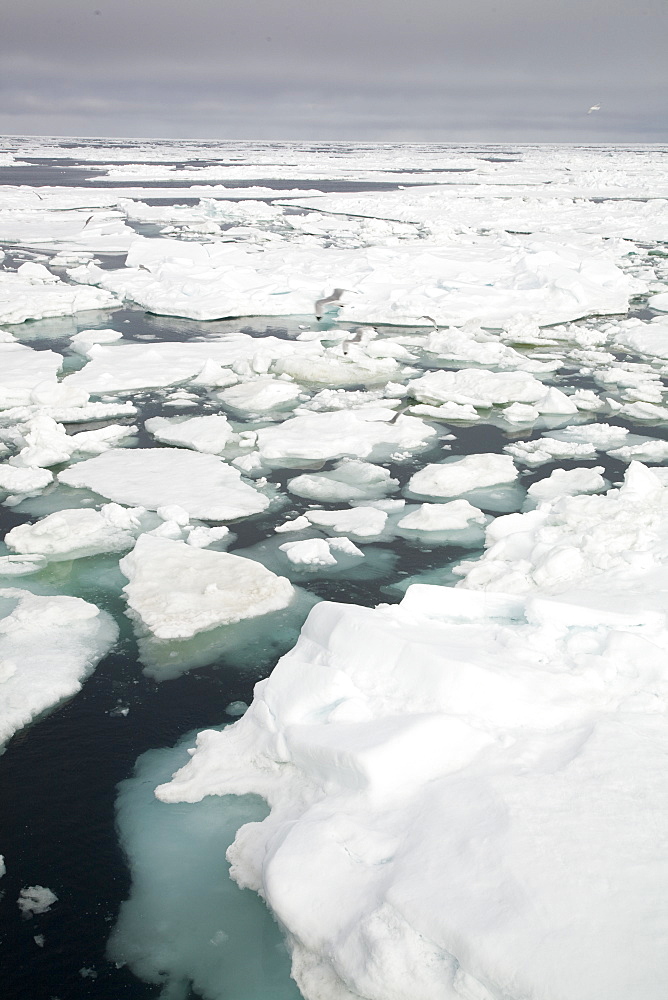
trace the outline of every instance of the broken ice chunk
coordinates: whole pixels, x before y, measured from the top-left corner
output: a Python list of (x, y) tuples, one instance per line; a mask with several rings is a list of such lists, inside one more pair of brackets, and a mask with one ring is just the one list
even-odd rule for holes
[(512, 482), (518, 477), (518, 471), (512, 459), (508, 456), (490, 453), (448, 458), (441, 463), (427, 465), (411, 477), (406, 490), (407, 495), (430, 498), (442, 497), (446, 498), (459, 496), (473, 490)]
[(20, 554), (41, 555), (50, 561), (59, 561), (81, 558), (101, 553), (126, 551), (132, 547), (138, 534), (155, 526), (158, 518), (141, 507), (130, 509), (113, 503), (104, 505), (99, 511), (91, 509), (65, 509), (51, 514), (34, 524), (17, 525), (6, 534), (5, 543), (12, 551)]
[(183, 542), (142, 534), (131, 553), (121, 560), (120, 568), (129, 581), (125, 588), (130, 615), (146, 630), (159, 639), (189, 638), (199, 632), (261, 615), (287, 607), (293, 599), (294, 591), (288, 580), (273, 573), (257, 562), (235, 555), (187, 545)]
[(378, 499), (396, 491), (399, 486), (398, 480), (392, 478), (388, 470), (370, 463), (351, 459), (345, 459), (337, 463), (331, 471), (320, 473), (306, 474), (296, 477), (288, 482), (288, 490), (295, 495), (320, 502), (336, 503)]
[(220, 455), (234, 434), (233, 430), (225, 416), (221, 414), (203, 416), (166, 418), (158, 416), (145, 420), (145, 428), (160, 442), (189, 448), (201, 452), (216, 455)]
[(58, 899), (55, 893), (48, 888), (37, 885), (21, 889), (19, 895), (17, 902), (22, 915), (26, 918), (30, 918), (34, 915), (47, 912)]
[(217, 397), (228, 409), (243, 415), (253, 413), (263, 414), (272, 411), (282, 411), (291, 409), (297, 402), (302, 393), (301, 387), (292, 382), (270, 377), (262, 377), (249, 381), (243, 382), (217, 393)]

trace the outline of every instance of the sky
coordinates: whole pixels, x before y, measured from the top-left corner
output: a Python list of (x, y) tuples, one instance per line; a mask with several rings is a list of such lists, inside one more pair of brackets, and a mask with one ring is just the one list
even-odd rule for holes
[(668, 142), (668, 1), (656, 0), (358, 0), (8, 0), (0, 14), (0, 134), (219, 139), (397, 141), (483, 141)]

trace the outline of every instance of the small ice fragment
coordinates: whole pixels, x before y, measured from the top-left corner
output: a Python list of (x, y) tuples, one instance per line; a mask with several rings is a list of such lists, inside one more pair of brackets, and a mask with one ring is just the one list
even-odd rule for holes
[(58, 898), (50, 889), (42, 886), (36, 885), (21, 889), (17, 901), (18, 906), (24, 917), (29, 918), (36, 914), (41, 914), (48, 911)]
[(280, 533), (304, 530), (310, 527), (311, 521), (307, 516), (301, 515), (293, 520), (287, 521), (276, 527), (275, 532)]
[(243, 715), (248, 710), (248, 706), (246, 702), (239, 700), (229, 703), (224, 710), (228, 716), (239, 717)]

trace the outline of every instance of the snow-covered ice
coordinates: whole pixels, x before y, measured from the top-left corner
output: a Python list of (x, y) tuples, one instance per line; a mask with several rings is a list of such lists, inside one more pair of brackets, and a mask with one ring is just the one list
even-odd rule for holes
[(668, 978), (664, 957), (666, 860), (655, 846), (666, 830), (666, 791), (660, 761), (665, 753), (666, 623), (602, 611), (582, 614), (571, 604), (504, 594), (418, 586), (410, 589), (399, 608), (320, 604), (312, 613), (296, 647), (256, 689), (254, 701), (242, 720), (222, 732), (200, 732), (191, 761), (155, 793), (165, 802), (196, 802), (210, 795), (257, 793), (272, 809), (267, 819), (241, 827), (228, 854), (237, 883), (260, 892), (288, 933), (294, 977), (307, 1000), (361, 996), (373, 998), (549, 997), (567, 1000), (664, 996)]
[(145, 428), (159, 441), (167, 444), (190, 448), (197, 451), (215, 455), (221, 454), (234, 432), (225, 416), (217, 414), (206, 416), (163, 418), (165, 417), (154, 417), (145, 421)]
[(105, 271), (91, 266), (70, 270), (72, 279), (132, 300), (152, 312), (207, 320), (233, 316), (311, 314), (315, 301), (329, 295), (334, 287), (351, 290), (343, 298), (338, 318), (346, 322), (429, 325), (426, 314), (443, 326), (477, 319), (495, 329), (519, 312), (528, 312), (541, 324), (562, 322), (593, 313), (623, 313), (630, 295), (646, 286), (627, 277), (618, 267), (614, 255), (595, 238), (581, 238), (566, 246), (563, 241), (500, 234), (494, 241), (468, 236), (449, 236), (386, 248), (339, 249), (285, 244), (268, 245), (261, 256), (241, 243), (183, 243), (177, 248), (172, 240), (137, 238), (131, 243), (124, 271)]
[(263, 512), (269, 505), (269, 498), (242, 481), (240, 472), (213, 455), (172, 448), (146, 449), (112, 449), (99, 456), (74, 465), (59, 474), (59, 481), (69, 486), (89, 488), (115, 502), (154, 510), (169, 504), (179, 505), (193, 517), (213, 521), (231, 520)]
[(392, 478), (389, 472), (381, 466), (351, 458), (345, 458), (339, 462), (329, 471), (296, 476), (288, 481), (288, 490), (295, 495), (320, 502), (352, 502), (378, 499), (396, 491), (399, 487), (398, 480)]
[(7, 533), (4, 540), (9, 549), (21, 555), (40, 555), (51, 561), (69, 560), (109, 552), (123, 552), (133, 547), (137, 536), (143, 531), (156, 527), (160, 522), (159, 518), (146, 512), (144, 508), (126, 508), (114, 503), (104, 504), (99, 511), (87, 508), (79, 509), (65, 509), (51, 514), (33, 524), (24, 524), (16, 526)]
[(399, 454), (416, 454), (436, 443), (436, 433), (432, 426), (419, 418), (396, 414), (387, 408), (379, 407), (374, 409), (326, 413), (316, 413), (292, 417), (278, 426), (264, 427), (257, 432), (257, 444), (261, 461), (268, 467), (301, 468), (313, 467), (331, 459), (347, 457), (382, 463)]
[(428, 499), (451, 498), (499, 485), (512, 483), (518, 477), (518, 471), (511, 457), (497, 454), (478, 454), (461, 457), (455, 456), (445, 459), (440, 463), (427, 465), (411, 477), (406, 489), (408, 496)]
[(0, 322), (11, 324), (21, 324), (27, 320), (68, 315), (84, 311), (120, 305), (119, 298), (107, 290), (64, 282), (41, 265), (25, 263), (15, 272), (0, 271)]
[(145, 534), (138, 539), (133, 551), (121, 560), (120, 568), (129, 581), (125, 588), (130, 615), (145, 629), (158, 639), (187, 639), (199, 632), (261, 615), (284, 608), (293, 600), (294, 592), (289, 581), (272, 573), (257, 563), (232, 554), (202, 549), (176, 540)]
[(82, 683), (115, 642), (118, 630), (112, 618), (94, 605), (79, 598), (66, 596), (45, 597), (14, 588), (0, 591), (0, 705), (0, 746), (14, 733), (40, 715), (79, 691)]

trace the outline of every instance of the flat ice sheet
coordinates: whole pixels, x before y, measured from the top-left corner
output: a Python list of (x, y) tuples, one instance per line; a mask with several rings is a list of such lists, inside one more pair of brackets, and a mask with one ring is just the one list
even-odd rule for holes
[(273, 358), (287, 353), (310, 350), (309, 345), (299, 345), (273, 337), (255, 338), (241, 333), (224, 338), (182, 343), (172, 342), (148, 345), (127, 341), (108, 346), (98, 344), (89, 348), (88, 353), (91, 359), (86, 366), (68, 376), (64, 381), (68, 386), (78, 388), (97, 394), (171, 385), (198, 376), (210, 361), (225, 367), (244, 359), (252, 360), (257, 354), (267, 367)]
[(268, 498), (243, 481), (238, 471), (215, 456), (182, 449), (161, 448), (157, 449), (113, 449), (101, 455), (73, 466), (59, 474), (59, 481), (69, 486), (86, 487), (116, 502), (153, 510), (172, 504), (180, 506), (193, 517), (213, 521), (231, 520), (259, 513), (269, 506)]
[(262, 428), (256, 436), (261, 462), (271, 467), (304, 468), (333, 459), (346, 457), (366, 459), (372, 462), (384, 462), (395, 456), (420, 452), (436, 442), (436, 430), (420, 418), (394, 414), (392, 410), (379, 407), (365, 410), (309, 414), (290, 418), (277, 427)]
[(587, 315), (626, 312), (629, 296), (644, 286), (625, 277), (611, 253), (594, 237), (566, 246), (558, 241), (522, 240), (502, 234), (494, 241), (464, 236), (431, 242), (418, 240), (400, 246), (352, 250), (294, 245), (268, 246), (261, 254), (238, 243), (199, 244), (139, 238), (131, 245), (125, 269), (115, 272), (83, 267), (70, 272), (75, 280), (99, 286), (155, 312), (206, 320), (231, 316), (313, 314), (315, 301), (330, 295), (335, 287), (345, 290), (338, 318), (344, 321), (409, 325), (431, 325), (430, 316), (439, 324), (459, 324), (474, 318), (491, 327), (500, 327), (518, 313), (530, 314), (539, 324), (557, 323)]

